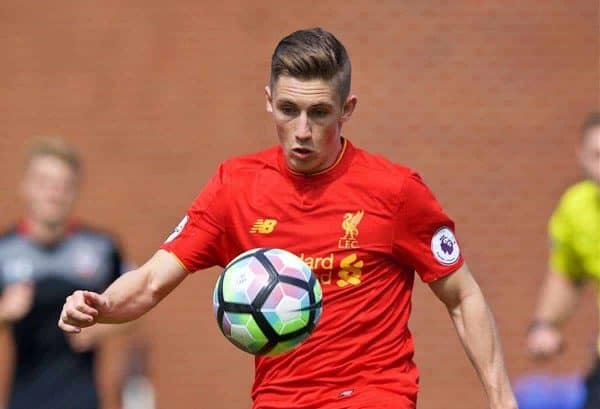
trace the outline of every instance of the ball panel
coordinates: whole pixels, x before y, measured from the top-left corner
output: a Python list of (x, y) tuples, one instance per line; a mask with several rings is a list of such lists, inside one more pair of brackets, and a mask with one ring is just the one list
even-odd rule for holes
[(234, 345), (247, 352), (254, 354), (278, 355), (294, 348), (309, 336), (321, 316), (322, 289), (310, 269), (302, 260), (291, 253), (278, 249), (255, 249), (246, 252), (235, 258), (226, 268), (217, 281), (213, 297), (213, 309), (222, 332)]
[(313, 293), (315, 298), (315, 302), (318, 302), (322, 301), (322, 288), (318, 280), (316, 280), (313, 287)]
[(267, 272), (260, 262), (255, 257), (247, 257), (230, 266), (224, 273), (223, 282), (223, 298), (225, 302), (245, 304), (251, 304), (257, 294), (269, 280), (269, 276)]
[(268, 322), (279, 335), (287, 334), (302, 329), (308, 324), (310, 313), (309, 309), (310, 305), (309, 297), (307, 291), (296, 286), (284, 283), (278, 283), (265, 301), (261, 310)]
[(304, 333), (290, 340), (279, 342), (265, 355), (270, 356), (274, 356), (279, 355), (283, 353), (288, 352), (300, 345), (311, 333)]
[(310, 268), (300, 259), (292, 253), (279, 249), (270, 249), (265, 254), (265, 255), (273, 265), (280, 275), (292, 277), (308, 282), (312, 274)]
[(268, 340), (259, 327), (251, 314), (243, 313), (235, 313), (225, 312), (221, 327), (226, 337), (239, 347), (244, 350), (251, 353), (256, 353), (268, 343)]
[(218, 313), (219, 303), (219, 296), (218, 298), (219, 290), (219, 285), (221, 280), (221, 276), (219, 276), (213, 292), (212, 307), (213, 305), (213, 312), (215, 316), (216, 317)]

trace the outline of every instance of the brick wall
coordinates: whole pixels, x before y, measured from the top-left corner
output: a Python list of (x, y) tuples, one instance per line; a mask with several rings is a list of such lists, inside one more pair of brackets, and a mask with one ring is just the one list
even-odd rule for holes
[[(354, 65), (353, 91), (360, 97), (356, 114), (343, 133), (357, 144), (418, 169), (455, 220), (466, 258), (489, 299), (499, 324), (511, 375), (516, 376), (532, 370), (566, 371), (585, 368), (596, 325), (592, 292), (587, 293), (580, 314), (569, 327), (569, 351), (554, 364), (534, 367), (523, 354), (523, 336), (545, 267), (545, 223), (562, 190), (579, 178), (573, 152), (578, 124), (585, 113), (600, 104), (598, 2), (594, 0), (506, 1), (498, 2), (429, 0), (321, 2), (317, 4), (259, 1), (210, 3), (187, 1), (73, 2), (62, 0), (42, 4), (5, 0), (0, 6), (2, 64), (0, 68), (0, 164), (0, 224), (8, 224), (19, 215), (19, 201), (15, 199), (21, 159), (28, 137), (55, 133), (70, 138), (86, 156), (86, 182), (77, 213), (96, 224), (109, 226), (120, 235), (132, 260), (142, 263), (168, 234), (221, 159), (275, 143), (274, 130), (264, 109), (263, 88), (267, 80), (270, 54), (278, 38), (298, 28), (321, 25), (335, 33), (346, 44)], [(210, 308), (210, 295), (217, 271), (192, 276), (140, 324), (153, 345), (152, 366), (161, 408), (243, 408), (249, 405), (248, 391), (252, 376), (252, 360), (229, 345), (218, 332)], [(483, 407), (483, 394), (442, 307), (423, 284), (417, 284), (411, 326), (417, 341), (416, 358), (422, 373), (421, 409), (473, 409)], [(5, 344), (0, 348), (0, 360), (6, 361)]]

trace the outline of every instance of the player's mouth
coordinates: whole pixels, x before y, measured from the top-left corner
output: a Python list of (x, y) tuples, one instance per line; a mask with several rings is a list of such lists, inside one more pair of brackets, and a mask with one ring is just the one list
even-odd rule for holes
[(297, 147), (291, 150), (291, 156), (301, 160), (305, 160), (309, 158), (313, 153), (312, 149)]

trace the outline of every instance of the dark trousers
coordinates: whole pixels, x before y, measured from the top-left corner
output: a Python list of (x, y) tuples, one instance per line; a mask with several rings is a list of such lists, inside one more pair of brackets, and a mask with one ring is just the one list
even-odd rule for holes
[(598, 360), (592, 370), (588, 375), (585, 382), (586, 386), (587, 394), (586, 402), (583, 409), (600, 409), (600, 360)]

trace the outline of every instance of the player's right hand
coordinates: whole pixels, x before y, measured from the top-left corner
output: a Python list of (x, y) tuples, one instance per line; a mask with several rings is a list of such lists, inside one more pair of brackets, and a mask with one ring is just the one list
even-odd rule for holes
[(79, 290), (74, 292), (71, 296), (67, 297), (59, 319), (58, 326), (67, 333), (80, 333), (82, 328), (90, 327), (96, 323), (98, 315), (107, 305), (107, 301), (106, 297), (100, 294), (88, 291), (83, 291)]
[(527, 348), (530, 355), (536, 359), (547, 359), (561, 352), (563, 348), (563, 337), (559, 329), (552, 326), (541, 326), (536, 328), (532, 328), (527, 337)]

